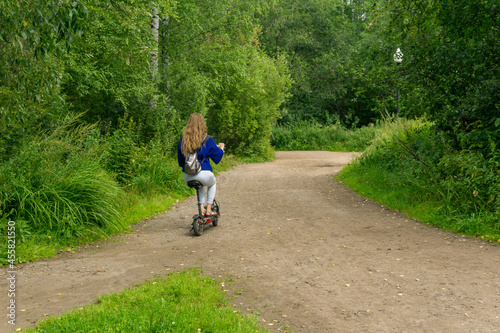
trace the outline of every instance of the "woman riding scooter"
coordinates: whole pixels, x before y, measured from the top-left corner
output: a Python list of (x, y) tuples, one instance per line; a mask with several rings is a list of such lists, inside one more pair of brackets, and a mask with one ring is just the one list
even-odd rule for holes
[[(183, 168), (184, 173), (183, 177), (186, 184), (190, 181), (197, 180), (205, 186), (198, 190), (199, 201), (202, 206), (202, 214), (208, 216), (213, 215), (212, 206), (216, 192), (216, 181), (209, 159), (211, 159), (216, 165), (220, 162), (223, 156), (225, 147), (224, 143), (216, 144), (212, 137), (208, 136), (207, 131), (207, 127), (203, 116), (198, 113), (192, 113), (180, 139), (177, 152), (179, 166)], [(201, 165), (201, 171), (194, 175), (185, 174), (186, 157), (190, 151), (196, 151)], [(204, 207), (205, 203), (205, 188), (207, 188), (206, 204), (206, 208)]]

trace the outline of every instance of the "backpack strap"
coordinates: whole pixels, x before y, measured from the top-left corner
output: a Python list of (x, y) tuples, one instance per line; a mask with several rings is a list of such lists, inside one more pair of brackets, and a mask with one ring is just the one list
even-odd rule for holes
[(202, 142), (200, 148), (206, 143), (206, 141), (211, 137), (207, 134), (205, 138)]

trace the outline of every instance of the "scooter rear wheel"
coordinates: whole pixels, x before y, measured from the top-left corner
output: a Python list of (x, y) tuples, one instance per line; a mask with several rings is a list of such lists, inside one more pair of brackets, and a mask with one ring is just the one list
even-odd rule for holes
[(196, 217), (193, 221), (193, 230), (196, 236), (200, 236), (203, 234), (204, 226), (202, 219), (198, 217)]

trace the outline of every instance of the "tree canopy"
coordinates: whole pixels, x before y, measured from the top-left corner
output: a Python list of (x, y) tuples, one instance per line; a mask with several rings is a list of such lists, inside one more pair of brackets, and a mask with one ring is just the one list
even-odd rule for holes
[[(500, 123), (499, 98), (499, 7), (495, 0), (450, 0), (441, 1), (377, 0), (272, 0), (173, 1), (120, 0), (109, 2), (93, 0), (21, 0), (7, 0), (0, 3), (0, 118), (0, 152), (6, 158), (34, 131), (52, 129), (70, 113), (85, 115), (81, 119), (89, 123), (98, 122), (102, 133), (111, 133), (119, 127), (120, 120), (128, 117), (137, 123), (138, 140), (144, 143), (160, 138), (167, 145), (172, 145), (181, 130), (180, 125), (192, 111), (208, 115), (212, 132), (238, 151), (265, 153), (271, 129), (277, 121), (286, 124), (302, 121), (359, 126), (374, 122), (386, 113), (394, 114), (397, 102), (402, 106), (400, 116), (413, 117), (427, 115), (457, 144), (479, 145), (489, 138), (497, 142)], [(405, 53), (403, 63), (397, 66), (391, 58), (397, 47)], [(158, 38), (151, 30), (152, 19), (158, 21)]]

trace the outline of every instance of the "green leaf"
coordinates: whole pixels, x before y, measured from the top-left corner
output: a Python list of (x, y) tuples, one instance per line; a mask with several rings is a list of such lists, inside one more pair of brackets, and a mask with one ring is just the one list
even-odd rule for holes
[(497, 118), (495, 122), (495, 126), (498, 127), (500, 126), (500, 118)]

